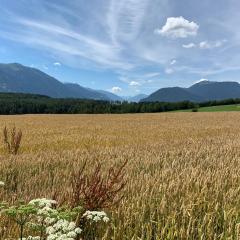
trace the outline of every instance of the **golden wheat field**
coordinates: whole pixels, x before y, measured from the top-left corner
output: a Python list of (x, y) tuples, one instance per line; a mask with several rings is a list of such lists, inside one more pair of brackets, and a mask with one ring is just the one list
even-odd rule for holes
[[(0, 180), (5, 180), (9, 175), (9, 171), (18, 171), (17, 179), (12, 179), (16, 184), (14, 192), (9, 193), (5, 191), (0, 196), (4, 199), (8, 198), (28, 201), (33, 198), (44, 197), (51, 198), (55, 196), (58, 202), (67, 200), (67, 192), (72, 171), (80, 166), (87, 159), (87, 171), (91, 172), (96, 163), (100, 162), (104, 170), (115, 164), (119, 165), (127, 159), (128, 163), (125, 169), (125, 177), (127, 184), (124, 190), (124, 197), (117, 207), (106, 210), (111, 220), (102, 239), (123, 240), (158, 240), (187, 239), (191, 240), (238, 239), (240, 225), (240, 113), (161, 113), (161, 114), (111, 115), (40, 115), (0, 116), (0, 126), (15, 126), (22, 129), (23, 137), (20, 152), (16, 157), (8, 156), (1, 144), (0, 169)], [(1, 239), (16, 239), (16, 226), (8, 224)]]

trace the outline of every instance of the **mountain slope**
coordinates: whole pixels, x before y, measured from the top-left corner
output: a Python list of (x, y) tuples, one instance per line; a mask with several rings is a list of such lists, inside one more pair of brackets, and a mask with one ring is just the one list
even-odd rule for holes
[(148, 97), (141, 100), (143, 102), (157, 102), (155, 101), (162, 102), (177, 102), (189, 100), (187, 101), (199, 102), (204, 100), (202, 98), (187, 91), (186, 89), (178, 87), (173, 87), (171, 88), (162, 88), (148, 96)]
[(240, 84), (237, 82), (216, 82), (206, 81), (202, 81), (195, 84), (188, 88), (172, 87), (174, 88), (163, 88), (158, 90), (141, 101), (148, 102), (153, 102), (157, 101), (162, 102), (175, 102), (188, 100), (194, 102), (199, 102), (215, 100), (221, 100), (233, 98), (240, 98)]
[(76, 98), (94, 99), (95, 100), (111, 100), (109, 97), (104, 94), (94, 90), (87, 88), (85, 88), (79, 85), (80, 84), (70, 83), (65, 83), (64, 85), (70, 90), (72, 94), (71, 97)]
[(71, 97), (71, 92), (60, 82), (54, 78), (36, 69), (27, 67), (16, 63), (12, 64), (0, 64), (0, 92), (16, 92), (27, 93), (40, 94), (49, 96), (54, 97)]
[(124, 101), (122, 100), (124, 99), (119, 96), (110, 92), (102, 90), (95, 90), (98, 92), (102, 94), (103, 94), (109, 98), (109, 100), (114, 101)]
[(9, 92), (24, 93), (39, 94), (48, 96), (56, 98), (76, 98), (113, 101), (109, 95), (103, 92), (96, 91), (91, 89), (85, 88), (77, 84), (64, 84), (56, 79), (35, 68), (27, 67), (17, 63), (13, 63), (11, 64), (0, 64), (0, 92)]
[(240, 98), (240, 84), (237, 82), (217, 82), (204, 81), (197, 83), (187, 89), (190, 93), (199, 95), (207, 101), (212, 100), (221, 100), (229, 98)]

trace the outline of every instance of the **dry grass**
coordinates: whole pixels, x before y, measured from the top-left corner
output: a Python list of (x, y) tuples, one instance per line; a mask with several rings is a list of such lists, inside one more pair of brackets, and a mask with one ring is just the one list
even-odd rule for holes
[[(148, 240), (187, 239), (195, 240), (200, 239), (238, 239), (238, 234), (240, 219), (240, 113), (168, 113), (164, 114), (116, 115), (68, 115), (56, 116), (52, 115), (30, 116), (0, 116), (0, 123), (1, 127), (15, 125), (22, 130), (24, 136), (19, 156), (6, 156), (3, 146), (0, 150), (0, 180), (6, 181), (6, 190), (2, 198), (20, 198), (26, 200), (38, 197), (50, 197), (55, 196), (60, 202), (68, 198), (67, 193), (70, 186), (72, 170), (79, 168), (83, 162), (87, 161), (87, 171), (93, 172), (95, 163), (100, 162), (106, 171), (113, 163), (121, 165), (127, 158), (129, 162), (126, 170), (127, 184), (125, 191), (125, 196), (118, 207), (112, 211), (112, 224), (107, 230), (105, 239), (119, 240), (140, 239)], [(8, 231), (9, 237), (14, 231), (9, 224)]]

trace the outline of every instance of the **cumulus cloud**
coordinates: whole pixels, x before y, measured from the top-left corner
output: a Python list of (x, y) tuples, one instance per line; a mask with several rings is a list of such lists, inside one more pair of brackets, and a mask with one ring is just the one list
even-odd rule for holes
[(203, 41), (199, 43), (199, 48), (202, 49), (209, 49), (218, 48), (222, 46), (223, 46), (223, 44), (227, 41), (225, 40), (217, 40), (219, 41), (211, 42), (207, 41)]
[(61, 63), (59, 62), (54, 62), (53, 65), (59, 67), (61, 66)]
[(196, 44), (192, 43), (188, 43), (190, 44), (183, 44), (182, 47), (188, 49), (196, 47)]
[(111, 92), (116, 93), (118, 93), (122, 91), (122, 89), (120, 87), (116, 86), (114, 87), (112, 87)]
[(141, 84), (139, 82), (135, 81), (132, 81), (128, 84), (131, 86), (140, 86)]
[(196, 36), (199, 28), (199, 25), (194, 22), (191, 22), (187, 20), (182, 17), (172, 17), (168, 18), (165, 25), (160, 29), (156, 29), (154, 33), (159, 34), (166, 37), (175, 38), (186, 38), (190, 36)]

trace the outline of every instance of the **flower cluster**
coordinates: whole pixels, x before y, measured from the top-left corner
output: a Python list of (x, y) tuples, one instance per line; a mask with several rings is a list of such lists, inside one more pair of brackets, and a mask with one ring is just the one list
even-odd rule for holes
[(48, 235), (47, 240), (58, 240), (62, 239), (67, 240), (74, 240), (77, 236), (79, 234), (83, 231), (78, 227), (76, 225), (74, 222), (70, 222), (66, 220), (62, 219), (59, 219), (54, 225), (47, 227), (46, 232)]
[(0, 181), (0, 187), (3, 187), (5, 184), (3, 181)]
[(45, 223), (47, 226), (52, 223), (56, 221), (55, 220), (53, 217), (53, 216), (57, 216), (58, 212), (58, 211), (52, 208), (54, 204), (55, 205), (58, 203), (54, 200), (46, 199), (47, 198), (42, 198), (40, 199), (35, 199), (30, 201), (29, 204), (34, 206), (38, 209), (37, 212), (37, 219), (39, 223)]
[(52, 206), (57, 204), (58, 203), (54, 200), (52, 200), (44, 198), (40, 198), (38, 199), (34, 199), (29, 202), (29, 204), (35, 205), (37, 207), (42, 208), (46, 207), (51, 208)]
[[(38, 224), (39, 224), (46, 229), (47, 240), (74, 240), (82, 231), (81, 229), (77, 227), (75, 223), (67, 220), (65, 219), (61, 219), (61, 214), (58, 210), (51, 208), (54, 207), (52, 206), (57, 204), (57, 202), (53, 200), (51, 200), (44, 198), (40, 198), (42, 199), (35, 199), (30, 201), (29, 204), (34, 206), (38, 208), (37, 214), (37, 220)], [(31, 240), (31, 238), (27, 238), (27, 240)], [(37, 237), (36, 239), (32, 239), (34, 240), (38, 240)]]
[[(27, 240), (75, 240), (79, 235), (90, 236), (92, 234), (99, 234), (96, 232), (97, 223), (95, 227), (92, 223), (102, 222), (106, 223), (110, 221), (105, 212), (101, 211), (86, 211), (82, 216), (82, 208), (78, 207), (73, 209), (63, 208), (56, 208), (55, 206), (58, 202), (44, 198), (37, 199), (31, 200), (28, 204), (24, 205), (23, 204), (15, 206), (5, 206), (4, 204), (0, 205), (0, 211), (2, 207), (4, 214), (12, 219), (20, 226), (21, 232), (20, 236), (22, 236), (24, 232), (24, 228), (27, 227), (31, 228), (32, 232), (37, 234), (34, 236), (30, 236), (20, 239)], [(79, 227), (73, 220), (77, 218), (78, 215), (80, 217), (83, 224)], [(88, 222), (91, 224), (84, 224)]]
[(106, 223), (109, 222), (109, 219), (104, 211), (87, 211), (83, 214), (83, 218), (84, 217), (89, 220), (93, 220), (91, 221), (96, 222), (102, 221)]

